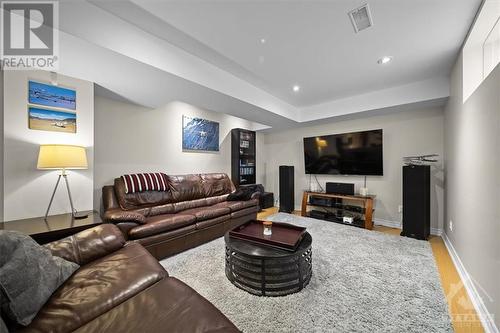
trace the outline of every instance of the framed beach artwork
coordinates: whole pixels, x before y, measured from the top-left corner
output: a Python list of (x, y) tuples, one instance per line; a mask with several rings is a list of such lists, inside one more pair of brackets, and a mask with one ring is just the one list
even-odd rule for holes
[(30, 104), (34, 104), (43, 106), (61, 108), (72, 110), (76, 110), (76, 92), (75, 90), (52, 85), (33, 81), (30, 80), (28, 84), (28, 101)]
[(30, 129), (37, 130), (72, 133), (76, 133), (76, 113), (45, 109), (29, 106), (28, 107), (28, 111), (29, 119), (28, 124)]
[(183, 115), (182, 128), (182, 150), (201, 151), (219, 151), (219, 123), (201, 118), (195, 118)]

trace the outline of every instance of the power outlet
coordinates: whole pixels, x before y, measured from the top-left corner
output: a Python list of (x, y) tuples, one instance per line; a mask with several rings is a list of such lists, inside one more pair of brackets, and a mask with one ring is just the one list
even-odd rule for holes
[(403, 205), (399, 205), (398, 208), (398, 213), (402, 213), (403, 209)]
[(450, 231), (453, 231), (453, 222), (451, 219), (449, 222), (449, 227)]

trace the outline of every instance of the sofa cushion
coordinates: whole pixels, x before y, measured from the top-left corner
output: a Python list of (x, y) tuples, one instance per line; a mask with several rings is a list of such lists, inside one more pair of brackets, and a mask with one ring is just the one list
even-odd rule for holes
[(251, 214), (258, 212), (259, 209), (258, 206), (252, 206), (254, 207), (245, 208), (231, 213), (231, 218), (236, 218), (241, 217), (246, 215)]
[[(148, 191), (131, 193), (127, 193), (125, 182), (122, 177), (114, 179), (114, 196), (116, 196), (116, 202), (123, 210), (129, 210), (143, 208), (143, 209), (162, 205), (166, 205), (174, 203), (221, 196), (226, 195), (234, 191), (234, 186), (229, 178), (226, 174), (215, 173), (211, 174), (168, 175), (168, 191)], [(105, 200), (105, 207), (111, 207), (109, 200)], [(147, 216), (149, 211), (145, 212), (140, 211), (143, 215)], [(169, 211), (163, 211), (159, 214), (172, 213)], [(153, 212), (151, 215), (158, 215)], [(215, 203), (210, 202), (209, 205)]]
[(186, 201), (177, 202), (173, 204), (174, 208), (174, 212), (176, 213), (189, 209), (207, 206), (207, 202), (206, 198), (201, 198), (203, 199), (199, 199)]
[(246, 201), (225, 201), (217, 204), (212, 207), (224, 207), (228, 208), (233, 212), (246, 208), (247, 208), (259, 205), (257, 200), (248, 200)]
[(53, 255), (57, 256), (80, 265), (84, 265), (99, 258), (109, 254), (121, 248), (125, 245), (125, 239), (119, 229), (114, 224), (103, 224), (80, 232), (74, 235), (46, 244), (43, 246), (51, 251)]
[(175, 212), (174, 204), (172, 203), (168, 204), (165, 204), (151, 207), (148, 216), (152, 216), (166, 214), (174, 214)]
[(202, 181), (202, 185), (205, 197), (211, 197), (223, 195), (231, 193), (235, 189), (233, 184), (230, 179), (226, 174), (222, 173), (213, 173), (211, 174), (201, 174)]
[(207, 206), (205, 207), (201, 207), (189, 209), (182, 211), (182, 214), (186, 214), (193, 215), (196, 217), (196, 221), (202, 221), (214, 218), (221, 216), (230, 214), (231, 213), (230, 209), (226, 207), (221, 207)]
[(190, 174), (186, 175), (168, 175), (171, 182), (171, 191), (173, 198), (173, 202), (189, 201), (198, 199), (205, 198), (205, 197), (202, 185), (202, 179), (199, 174)]
[(129, 242), (136, 242), (142, 245), (147, 248), (159, 244), (164, 243), (173, 239), (181, 238), (186, 235), (192, 233), (196, 230), (196, 224), (192, 224), (187, 226), (177, 229), (153, 235), (148, 237), (132, 240)]
[[(79, 333), (92, 332), (110, 333), (121, 332), (167, 332), (171, 333), (190, 332), (232, 333), (240, 332), (217, 308), (191, 288), (182, 282), (174, 278), (167, 278), (155, 284), (148, 289), (123, 303), (75, 331)], [(129, 318), (132, 313), (135, 320), (115, 320), (119, 318)]]
[(223, 195), (211, 197), (206, 198), (206, 204), (209, 206), (214, 205), (218, 203), (226, 201), (227, 199), (228, 194), (225, 194)]
[(130, 222), (134, 222), (140, 224), (146, 223), (146, 217), (142, 214), (135, 211), (125, 211), (116, 207), (115, 209), (110, 209), (106, 211), (103, 217), (106, 222), (111, 223)]
[(196, 223), (196, 229), (198, 230), (202, 229), (218, 224), (222, 223), (229, 220), (230, 219), (230, 215), (224, 215), (219, 217), (207, 220), (201, 221)]
[(133, 228), (129, 231), (129, 237), (132, 239), (136, 239), (146, 237), (164, 232), (169, 231), (176, 229), (195, 223), (196, 219), (194, 215), (180, 214), (164, 214), (146, 218), (146, 224), (140, 225)]
[(122, 178), (116, 178), (114, 182), (115, 193), (119, 204), (122, 209), (127, 210), (141, 208), (170, 203), (173, 202), (172, 191), (150, 191), (131, 193), (126, 193), (126, 189), (125, 184)]
[(28, 327), (26, 331), (35, 332), (70, 332), (87, 323), (141, 292), (168, 275), (164, 268), (140, 244), (131, 244), (113, 253), (98, 259), (82, 267), (55, 292)]

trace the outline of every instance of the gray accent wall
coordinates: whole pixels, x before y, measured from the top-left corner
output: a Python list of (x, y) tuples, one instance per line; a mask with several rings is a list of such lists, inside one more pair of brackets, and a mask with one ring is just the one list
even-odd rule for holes
[(445, 208), (445, 232), (487, 309), (496, 322), (497, 327), (500, 327), (500, 65), (497, 66), (469, 98), (463, 103), (463, 59), (460, 55), (452, 72), (451, 81), (451, 95), (445, 110)]
[[(402, 175), (403, 157), (408, 156), (437, 153), (442, 159), (443, 153), (443, 111), (442, 107), (408, 110), (404, 107), (396, 108), (392, 112), (375, 115), (352, 117), (345, 117), (339, 120), (331, 120), (318, 125), (311, 125), (289, 130), (265, 134), (265, 142), (266, 190), (274, 192), (276, 200), (279, 196), (279, 178), (278, 173), (279, 165), (293, 165), (295, 169), (295, 209), (300, 209), (303, 190), (309, 189), (311, 180), (315, 184), (315, 178), (305, 174), (304, 161), (303, 138), (307, 137), (376, 129), (383, 129), (383, 150), (384, 176), (367, 176), (367, 185), (370, 194), (376, 194), (374, 222), (399, 228), (401, 222), (402, 214), (398, 208), (402, 203)], [(431, 183), (431, 228), (433, 233), (441, 233), (444, 210), (443, 193), (443, 169), (441, 161), (432, 168)], [(317, 175), (318, 182), (324, 187), (326, 182), (342, 182), (355, 183), (355, 191), (359, 193), (359, 188), (363, 186), (364, 176), (351, 176)]]

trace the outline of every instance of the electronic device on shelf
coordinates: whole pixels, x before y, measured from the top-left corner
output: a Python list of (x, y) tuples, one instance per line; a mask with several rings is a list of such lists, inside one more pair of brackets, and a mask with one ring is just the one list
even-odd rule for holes
[(326, 193), (329, 194), (337, 194), (354, 195), (354, 184), (352, 183), (346, 183), (330, 182), (326, 182)]
[(304, 191), (301, 210), (301, 215), (323, 220), (364, 228), (369, 229), (373, 229), (373, 214), (374, 210), (373, 206), (375, 195), (362, 197), (354, 195), (321, 193), (317, 192)]
[(313, 210), (309, 211), (309, 217), (315, 218), (318, 219), (325, 219), (327, 217), (327, 213), (323, 211), (316, 210)]
[(343, 216), (343, 223), (352, 224), (353, 224), (354, 220), (354, 217), (350, 216)]
[(335, 205), (335, 201), (330, 198), (326, 198), (318, 197), (311, 196), (309, 199), (309, 204), (312, 205), (322, 206), (329, 207), (334, 207)]
[(383, 175), (383, 133), (382, 129), (322, 136), (309, 137), (303, 139), (304, 147), (305, 169), (305, 174), (362, 175)]

